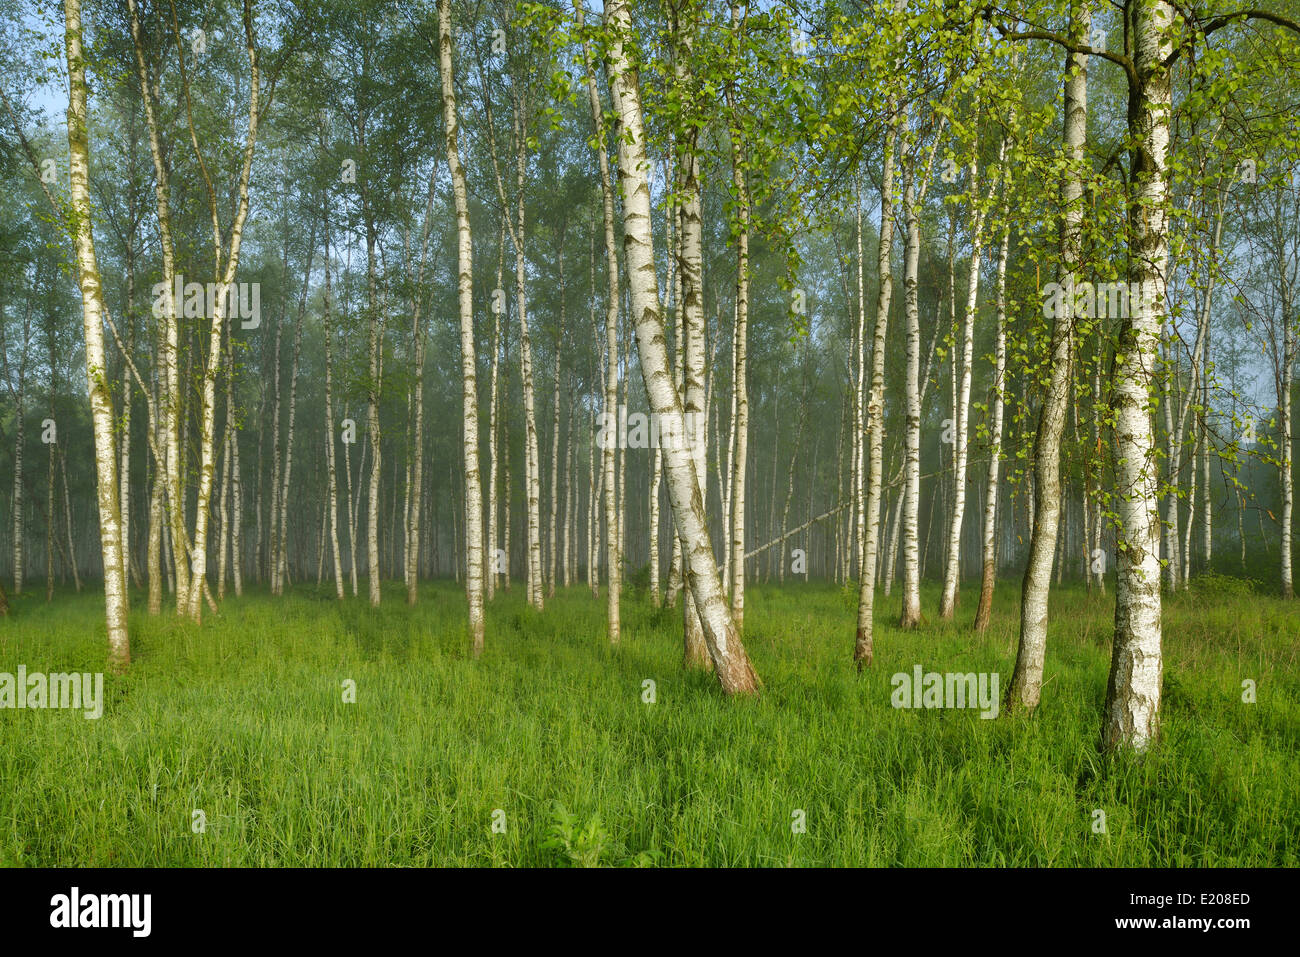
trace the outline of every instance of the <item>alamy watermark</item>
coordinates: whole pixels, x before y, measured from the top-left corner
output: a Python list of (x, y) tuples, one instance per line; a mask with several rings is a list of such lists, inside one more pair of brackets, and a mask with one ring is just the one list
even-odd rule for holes
[(703, 448), (706, 441), (707, 418), (702, 412), (656, 413), (629, 412), (625, 406), (619, 406), (617, 418), (610, 412), (601, 412), (596, 437), (597, 447), (603, 449), (613, 447), (625, 449), (682, 449)]
[(129, 929), (136, 938), (149, 937), (151, 932), (151, 893), (104, 894), (82, 893), (79, 887), (73, 886), (68, 894), (56, 894), (51, 899), (50, 926), (54, 928), (108, 928)]
[(103, 673), (56, 673), (28, 672), (25, 665), (19, 665), (16, 673), (0, 672), (0, 708), (23, 709), (63, 709), (82, 710), (87, 720), (99, 719), (103, 713)]
[(152, 310), (155, 318), (161, 318), (167, 311), (169, 293), (177, 315), (186, 318), (213, 318), (220, 303), (224, 305), (222, 314), (229, 319), (240, 319), (242, 329), (256, 329), (260, 324), (260, 283), (185, 282), (182, 274), (176, 274), (171, 290), (165, 281), (152, 286), (153, 303)]
[(933, 708), (980, 709), (980, 718), (985, 719), (996, 718), (999, 712), (999, 673), (951, 673), (923, 672), (922, 666), (917, 664), (910, 675), (904, 672), (894, 674), (890, 680), (894, 690), (891, 696), (891, 703), (894, 708)]
[(1147, 314), (1159, 310), (1162, 298), (1154, 281), (1128, 282), (1121, 281), (1099, 282), (1080, 282), (1073, 273), (1066, 275), (1064, 283), (1050, 282), (1042, 288), (1044, 318), (1053, 319), (1073, 316), (1081, 318), (1127, 318), (1136, 314)]

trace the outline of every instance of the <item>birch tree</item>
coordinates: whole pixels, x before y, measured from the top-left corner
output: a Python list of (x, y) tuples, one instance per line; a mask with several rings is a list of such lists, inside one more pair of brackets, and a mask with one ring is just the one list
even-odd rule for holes
[(439, 0), (437, 7), (439, 65), (444, 118), (446, 150), (456, 212), (458, 263), (457, 285), (460, 326), (463, 420), (464, 516), (466, 558), (466, 587), (472, 651), (476, 658), (482, 654), (484, 643), (482, 500), (478, 455), (477, 369), (473, 310), (472, 241), (466, 179), (460, 156), (459, 133), (452, 58), (453, 48), (450, 0)]
[[(637, 347), (648, 401), (653, 412), (677, 422), (683, 421), (683, 407), (670, 375), (662, 317), (660, 313), (651, 223), (651, 206), (647, 175), (648, 166), (638, 75), (625, 47), (633, 35), (627, 0), (614, 0), (606, 8), (605, 22), (609, 31), (607, 65), (611, 94), (618, 119), (618, 171), (623, 198), (624, 250), (627, 263)], [(687, 560), (687, 581), (700, 618), (706, 645), (722, 689), (729, 694), (755, 694), (759, 681), (751, 666), (724, 597), (709, 537), (694, 454), (681, 443), (669, 443), (664, 456), (674, 520)]]
[[(612, 415), (618, 422), (617, 401), (617, 346), (620, 292), (615, 220), (614, 192), (606, 143), (606, 125), (588, 38), (582, 41), (589, 103), (593, 120), (595, 146), (601, 183), (604, 238), (608, 283), (604, 332), (605, 366), (604, 393), (604, 420), (607, 425)], [(608, 638), (612, 645), (620, 642), (621, 624), (620, 610), (622, 569), (617, 532), (617, 507), (615, 477), (615, 454), (617, 441), (606, 440), (601, 452), (605, 523), (607, 531), (606, 558), (607, 589), (606, 593)], [(583, 30), (583, 0), (575, 0), (575, 21), (579, 31)], [(612, 72), (609, 79), (611, 99), (616, 95)], [(658, 295), (657, 284), (654, 291)]]
[(131, 663), (127, 621), (128, 601), (120, 535), (119, 487), (114, 442), (114, 419), (103, 339), (103, 324), (106, 318), (102, 285), (92, 232), (89, 180), (90, 150), (87, 122), (87, 87), (80, 0), (64, 0), (65, 42), (69, 96), (67, 120), (70, 195), (68, 214), (75, 247), (79, 286), (81, 290), (87, 383), (91, 407), (104, 584), (109, 666), (119, 672)]
[[(1034, 446), (1034, 508), (1028, 560), (1022, 586), (1021, 607), (1021, 630), (1016, 663), (1007, 697), (1008, 708), (1033, 710), (1039, 702), (1046, 649), (1050, 579), (1057, 542), (1060, 508), (1060, 443), (1065, 424), (1072, 359), (1071, 346), (1076, 300), (1071, 291), (1063, 307), (1054, 311), (1049, 350), (1047, 390), (1042, 403)], [(1073, 276), (1078, 270), (1082, 254), (1083, 195), (1083, 169), (1087, 124), (1087, 55), (1068, 48), (1064, 68), (1062, 217), (1058, 282), (1073, 290)], [(1080, 2), (1071, 5), (1070, 44), (1077, 47), (1090, 37), (1091, 15), (1086, 3)]]

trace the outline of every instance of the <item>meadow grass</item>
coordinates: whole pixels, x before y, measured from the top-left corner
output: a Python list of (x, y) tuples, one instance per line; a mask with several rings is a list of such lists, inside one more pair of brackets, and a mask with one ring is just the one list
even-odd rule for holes
[[(969, 583), (957, 620), (903, 633), (895, 625), (898, 597), (880, 600), (874, 666), (860, 677), (851, 664), (856, 592), (824, 583), (750, 587), (745, 642), (764, 687), (758, 700), (725, 700), (711, 675), (681, 668), (680, 610), (656, 609), (636, 590), (624, 601), (623, 644), (611, 649), (604, 636), (603, 606), (583, 586), (565, 590), (540, 615), (525, 605), (522, 583), (489, 605), (486, 654), (469, 658), (463, 592), (454, 582), (423, 583), (418, 607), (407, 609), (400, 585), (386, 586), (381, 609), (302, 585), (280, 599), (256, 591), (226, 603), (201, 626), (145, 614), (140, 593), (131, 617), (133, 665), (124, 677), (107, 676), (104, 716), (88, 721), (77, 711), (0, 710), (0, 864), (36, 866), (825, 865), (1240, 866), (1297, 864), (1300, 606), (1216, 580), (1166, 600), (1162, 741), (1144, 758), (1102, 758), (1097, 745), (1109, 658), (1114, 602), (1068, 586), (1054, 592), (1044, 690), (1037, 714), (982, 720), (976, 710), (901, 710), (891, 707), (891, 675), (921, 665), (928, 671), (999, 672), (1004, 692), (1014, 663), (1018, 583), (1000, 582), (993, 626), (981, 637), (970, 631), (976, 595)], [(82, 595), (23, 595), (0, 626), (0, 671), (103, 671), (106, 653), (101, 595), (89, 587)], [(1244, 679), (1256, 682), (1258, 701), (1242, 703)], [(356, 704), (343, 702), (346, 679), (356, 682)], [(655, 681), (655, 703), (642, 701), (645, 680)], [(927, 612), (937, 605), (934, 587), (922, 594)]]

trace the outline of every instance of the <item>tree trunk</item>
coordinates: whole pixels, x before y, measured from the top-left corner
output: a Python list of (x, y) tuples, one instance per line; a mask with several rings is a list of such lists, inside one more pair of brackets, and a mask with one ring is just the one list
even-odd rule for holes
[(892, 256), (894, 217), (893, 202), (895, 153), (898, 129), (897, 123), (891, 123), (884, 142), (881, 193), (881, 220), (877, 261), (879, 282), (872, 347), (871, 387), (863, 422), (868, 434), (868, 454), (865, 504), (860, 510), (859, 526), (862, 536), (862, 549), (858, 573), (859, 593), (854, 659), (859, 670), (869, 667), (873, 660), (874, 604), (877, 553), (880, 536), (881, 501), (884, 464), (885, 358), (889, 315), (893, 289)]
[(121, 672), (130, 662), (127, 622), (128, 603), (121, 549), (119, 495), (113, 433), (115, 423), (107, 379), (103, 334), (105, 311), (100, 275), (93, 241), (89, 181), (89, 139), (87, 129), (87, 87), (83, 47), (80, 0), (65, 0), (65, 43), (69, 90), (67, 119), (70, 195), (73, 233), (82, 301), (87, 381), (92, 416), (108, 643), (109, 668)]
[[(198, 486), (195, 505), (195, 530), (191, 553), (192, 569), (187, 614), (194, 622), (200, 621), (202, 600), (206, 589), (206, 558), (210, 500), (214, 474), (215, 404), (216, 379), (221, 365), (223, 330), (231, 296), (218, 295), (211, 319), (207, 362), (203, 375), (199, 419), (200, 428)], [(222, 250), (222, 230), (219, 223), (217, 198), (210, 182), (205, 179), (213, 227), (213, 249), (217, 280), (222, 290), (230, 290), (236, 278), (242, 235), (249, 209), (249, 184), (260, 115), (260, 77), (257, 51), (253, 40), (251, 14), (246, 5), (244, 13), (247, 53), (249, 64), (249, 113), (240, 174), (236, 190), (238, 200), (235, 214), (228, 231), (227, 248)], [(200, 150), (192, 117), (189, 126), (196, 156)], [(182, 62), (182, 81), (185, 97), (188, 104), (188, 83)]]
[(506, 221), (504, 212), (498, 237), (498, 257), (496, 283), (490, 299), (493, 316), (492, 351), (490, 378), (489, 437), (489, 478), (488, 507), (486, 599), (492, 600), (499, 581), (498, 557), (499, 428), (498, 424), (499, 394), (498, 386), (501, 344), (501, 314), (505, 308), (505, 299), (503, 286)]
[(324, 415), (328, 496), (330, 549), (332, 554), (336, 599), (341, 601), (344, 597), (343, 573), (338, 533), (338, 511), (335, 443), (336, 437), (333, 410), (332, 381), (334, 326), (331, 308), (331, 246), (329, 230), (329, 216), (325, 215), (324, 257), (325, 279), (323, 302), (323, 326), (325, 345)]
[[(681, 396), (685, 416), (684, 433), (695, 463), (694, 473), (699, 484), (698, 492), (702, 507), (707, 500), (707, 420), (695, 421), (705, 414), (705, 326), (702, 252), (703, 240), (701, 166), (694, 133), (679, 137), (676, 145), (681, 176), (681, 253), (679, 268), (682, 277), (683, 381)], [(683, 10), (684, 17), (674, 17), (673, 33), (677, 51), (674, 63), (675, 80), (680, 90), (690, 90), (695, 84), (689, 60), (693, 54), (696, 22), (690, 10)], [(707, 667), (710, 661), (692, 591), (686, 590), (683, 606), (684, 664), (687, 668)], [(688, 580), (692, 573), (690, 563), (693, 549), (683, 542), (683, 574)]]
[[(986, 484), (983, 529), (982, 575), (980, 597), (974, 624), (976, 632), (984, 632), (989, 625), (997, 571), (996, 533), (997, 529), (1001, 450), (1005, 402), (1006, 338), (1007, 305), (1006, 300), (1006, 274), (1009, 252), (1010, 224), (1003, 225), (997, 267), (995, 353), (995, 365), (992, 386), (992, 424)], [(1000, 163), (1005, 160), (1005, 148)]]
[[(650, 195), (645, 173), (647, 166), (638, 79), (625, 52), (624, 43), (634, 35), (626, 0), (613, 0), (606, 8), (606, 22), (611, 30), (608, 65), (610, 86), (620, 127), (617, 136), (621, 192), (624, 198), (624, 241), (639, 359), (650, 408), (664, 419), (682, 423), (683, 411), (670, 374), (662, 320), (659, 310), (652, 235)], [(684, 543), (688, 583), (702, 623), (705, 641), (722, 688), (729, 694), (755, 693), (758, 683), (727, 607), (708, 533), (701, 486), (691, 448), (675, 441), (665, 450), (668, 484), (676, 527)]]
[(550, 490), (550, 507), (548, 519), (549, 562), (547, 578), (547, 597), (554, 597), (559, 566), (558, 543), (559, 469), (561, 418), (561, 384), (563, 377), (562, 349), (563, 345), (563, 331), (566, 325), (563, 247), (563, 230), (561, 230), (558, 253), (559, 257), (559, 286), (560, 312), (555, 345), (556, 353), (552, 431)]
[[(903, 209), (907, 232), (904, 263), (905, 316), (907, 321), (906, 412), (903, 512), (901, 529), (904, 572), (904, 590), (900, 627), (914, 628), (921, 622), (919, 532), (921, 431), (920, 334), (918, 297), (921, 217), (929, 175), (929, 163), (924, 171), (918, 170), (920, 144), (912, 148), (905, 176)], [(921, 182), (919, 189), (916, 181), (919, 174)]]
[[(584, 40), (583, 51), (588, 83), (589, 102), (595, 130), (596, 150), (602, 186), (604, 233), (608, 278), (605, 330), (605, 375), (603, 423), (607, 426), (612, 422), (617, 435), (618, 414), (617, 403), (618, 368), (619, 273), (614, 223), (615, 207), (609, 160), (606, 148), (606, 127), (589, 46)], [(607, 532), (607, 630), (610, 643), (617, 645), (620, 639), (621, 558), (619, 548), (615, 453), (618, 441), (605, 441), (602, 452), (605, 520)], [(574, 4), (580, 30), (582, 25), (582, 5), (580, 1)], [(614, 78), (611, 73), (610, 82), (613, 97)], [(653, 293), (657, 298), (657, 285)]]
[(466, 551), (466, 585), (473, 656), (477, 658), (482, 654), (484, 642), (482, 502), (478, 458), (478, 425), (472, 275), (472, 242), (466, 180), (459, 153), (457, 116), (453, 74), (450, 0), (438, 0), (439, 56), (447, 155), (456, 210), (458, 242), (458, 299), (460, 320), (463, 398), (464, 507)]
[[(1049, 386), (1041, 407), (1033, 454), (1033, 510), (1029, 556), (1022, 587), (1021, 630), (1016, 663), (1007, 695), (1007, 709), (1034, 710), (1040, 698), (1047, 637), (1048, 601), (1060, 513), (1060, 442), (1064, 427), (1071, 370), (1071, 340), (1075, 309), (1074, 274), (1081, 260), (1084, 191), (1082, 177), (1087, 124), (1087, 55), (1067, 53), (1065, 65), (1063, 149), (1066, 163), (1062, 197), (1064, 210), (1061, 228), (1059, 282), (1066, 287), (1065, 305), (1054, 310), (1049, 359)], [(1080, 42), (1089, 35), (1091, 15), (1085, 4), (1072, 10), (1070, 34)]]
[(970, 199), (974, 208), (971, 223), (971, 242), (966, 301), (963, 314), (961, 355), (954, 354), (954, 363), (960, 358), (959, 380), (955, 393), (953, 502), (949, 517), (949, 529), (940, 608), (940, 619), (950, 619), (954, 616), (958, 599), (962, 533), (965, 509), (970, 425), (969, 420), (974, 341), (974, 333), (983, 247), (983, 228), (986, 205), (992, 198), (992, 183), (984, 204), (980, 202), (978, 186), (978, 137), (976, 137), (968, 170)]
[[(749, 243), (750, 199), (745, 167), (745, 154), (737, 132), (732, 133), (732, 178), (736, 193), (738, 228), (737, 239), (737, 275), (735, 316), (733, 393), (735, 410), (732, 427), (734, 450), (732, 461), (730, 504), (731, 529), (730, 590), (731, 612), (737, 632), (743, 634), (745, 607), (746, 482), (747, 476), (749, 419), (748, 380), (748, 329), (750, 289), (750, 262)], [(738, 28), (739, 6), (731, 3), (732, 32)]]
[(169, 537), (166, 542), (170, 552), (169, 572), (179, 614), (184, 611), (189, 587), (189, 570), (184, 544), (186, 537), (182, 489), (182, 447), (179, 434), (183, 396), (180, 390), (178, 363), (178, 318), (174, 290), (177, 277), (171, 232), (169, 168), (165, 160), (154, 104), (154, 96), (144, 58), (144, 44), (135, 0), (128, 0), (137, 80), (140, 88), (150, 143), (150, 150), (155, 173), (155, 195), (162, 266), (162, 306), (159, 317), (159, 354), (162, 418), (165, 452), (163, 470)]
[(1114, 392), (1114, 450), (1118, 516), (1116, 621), (1102, 737), (1107, 749), (1127, 747), (1142, 751), (1157, 738), (1162, 672), (1157, 481), (1150, 406), (1151, 371), (1157, 355), (1161, 315), (1166, 306), (1166, 281), (1169, 253), (1167, 156), (1172, 95), (1167, 60), (1171, 56), (1172, 8), (1165, 0), (1150, 0), (1129, 9), (1128, 34), (1133, 37), (1134, 67), (1139, 82), (1129, 89), (1129, 131), (1132, 138), (1131, 170), (1129, 282), (1138, 284), (1143, 293), (1120, 328)]

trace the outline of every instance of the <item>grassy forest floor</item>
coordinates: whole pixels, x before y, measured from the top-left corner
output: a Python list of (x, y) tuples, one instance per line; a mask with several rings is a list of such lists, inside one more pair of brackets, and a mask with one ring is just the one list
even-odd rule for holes
[[(859, 678), (851, 665), (856, 595), (831, 585), (752, 586), (747, 598), (746, 645), (765, 686), (760, 700), (725, 701), (711, 676), (681, 669), (680, 611), (656, 610), (635, 591), (624, 603), (623, 645), (612, 650), (604, 640), (603, 606), (582, 586), (561, 593), (540, 616), (525, 606), (522, 582), (488, 606), (487, 652), (478, 663), (468, 658), (462, 590), (454, 582), (423, 584), (421, 604), (409, 610), (399, 585), (386, 587), (381, 610), (302, 586), (281, 599), (257, 592), (227, 602), (200, 627), (143, 613), (144, 595), (133, 595), (131, 670), (106, 679), (104, 717), (87, 721), (79, 711), (0, 709), (0, 864), (11, 865), (924, 865), (1297, 865), (1300, 861), (1300, 605), (1251, 592), (1244, 583), (1215, 579), (1166, 601), (1163, 743), (1144, 759), (1103, 759), (1096, 748), (1108, 666), (1114, 602), (1068, 586), (1054, 593), (1043, 701), (1036, 716), (981, 720), (977, 710), (896, 710), (890, 677), (920, 664), (928, 671), (999, 672), (1004, 694), (1014, 664), (1018, 582), (1000, 582), (994, 625), (984, 637), (969, 631), (977, 595), (969, 582), (956, 621), (905, 634), (893, 626), (898, 598), (884, 599), (873, 669)], [(92, 588), (44, 603), (43, 587), (14, 600), (12, 617), (0, 623), (0, 672), (104, 670), (102, 595)], [(1256, 681), (1257, 703), (1242, 703), (1244, 679)], [(356, 681), (356, 703), (343, 703), (345, 679)], [(644, 680), (655, 681), (655, 704), (643, 702)], [(1094, 833), (1095, 810), (1105, 811), (1106, 833)], [(923, 594), (923, 608), (936, 608), (934, 585)]]

